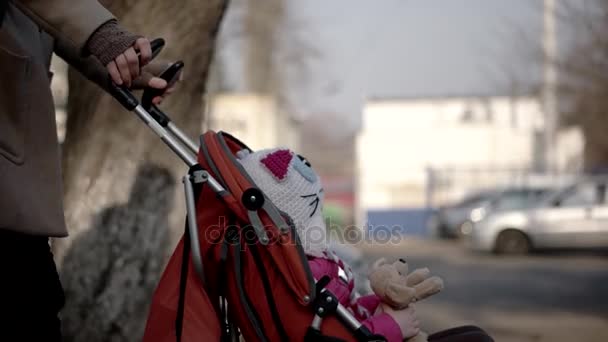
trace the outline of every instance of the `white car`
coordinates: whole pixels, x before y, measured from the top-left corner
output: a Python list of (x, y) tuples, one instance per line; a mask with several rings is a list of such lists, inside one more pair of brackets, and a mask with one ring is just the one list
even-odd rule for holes
[(606, 187), (608, 183), (608, 177), (596, 178), (584, 178), (574, 184), (551, 194), (543, 198), (534, 206), (526, 209), (501, 212), (491, 214), (475, 223), (472, 228), (467, 240), (467, 245), (474, 250), (510, 254), (524, 254), (535, 248), (601, 248), (608, 247), (608, 204), (606, 200)]

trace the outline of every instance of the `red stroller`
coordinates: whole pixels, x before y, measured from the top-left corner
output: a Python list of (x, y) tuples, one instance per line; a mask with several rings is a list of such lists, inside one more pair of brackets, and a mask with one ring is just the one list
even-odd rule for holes
[[(225, 133), (208, 132), (201, 137), (200, 148), (183, 134), (160, 109), (150, 102), (157, 94), (151, 89), (144, 91), (141, 104), (127, 88), (111, 83), (108, 78), (97, 75), (86, 75), (106, 90), (128, 110), (137, 114), (190, 168), (183, 178), (188, 213), (185, 233), (168, 263), (154, 295), (144, 338), (144, 342), (238, 340), (240, 332), (246, 341), (280, 341), (294, 340), (317, 341), (383, 341), (384, 337), (373, 335), (343, 307), (332, 294), (324, 290), (325, 279), (313, 280), (304, 252), (292, 224), (265, 196), (255, 185), (235, 159), (235, 152), (248, 148), (235, 138)], [(171, 83), (184, 64), (178, 61), (160, 76)], [(160, 38), (151, 43), (155, 56), (165, 43)]]
[[(154, 295), (143, 342), (198, 341), (238, 341), (240, 333), (246, 341), (386, 341), (383, 336), (374, 335), (340, 304), (335, 296), (324, 288), (328, 279), (314, 279), (296, 232), (289, 218), (279, 211), (257, 187), (236, 159), (235, 152), (248, 148), (235, 138), (225, 133), (206, 132), (200, 139), (200, 147), (188, 139), (151, 100), (156, 95), (153, 90), (145, 90), (141, 103), (127, 89), (107, 82), (107, 78), (99, 83), (107, 90), (128, 110), (136, 113), (190, 168), (183, 178), (187, 209), (186, 229), (164, 272)], [(178, 61), (160, 76), (171, 82), (184, 65)], [(152, 48), (157, 53), (164, 44), (163, 40), (155, 40)]]
[[(276, 208), (252, 182), (233, 156), (246, 147), (236, 139), (224, 133), (208, 132), (202, 136), (198, 163), (185, 179), (188, 206), (196, 215), (190, 215), (189, 228), (172, 258), (155, 293), (144, 342), (174, 341), (177, 334), (184, 341), (200, 339), (202, 333), (212, 339), (227, 338), (238, 331), (228, 323), (233, 323), (247, 341), (326, 340), (384, 340), (379, 336), (373, 336), (341, 306), (332, 294), (322, 290), (322, 281), (315, 283), (295, 230)], [(210, 329), (209, 322), (218, 322)], [(215, 179), (219, 184), (211, 183)]]

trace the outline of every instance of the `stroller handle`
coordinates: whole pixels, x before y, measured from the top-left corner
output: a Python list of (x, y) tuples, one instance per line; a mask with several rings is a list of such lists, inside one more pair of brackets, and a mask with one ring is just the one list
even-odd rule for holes
[[(168, 121), (169, 125), (165, 124), (161, 124), (159, 115), (152, 115), (148, 110), (144, 108), (133, 94), (130, 89), (123, 85), (116, 85), (111, 79), (105, 68), (96, 58), (91, 58), (88, 62), (90, 67), (85, 76), (97, 84), (116, 99), (125, 109), (136, 113), (144, 123), (148, 125), (168, 146), (175, 153), (190, 167), (197, 164), (197, 160), (196, 156), (197, 148), (189, 138)], [(156, 57), (165, 45), (165, 41), (161, 37), (151, 41), (152, 57)], [(151, 111), (156, 108), (155, 113), (160, 112), (155, 106), (152, 106)], [(163, 117), (168, 118), (163, 112)]]
[[(183, 141), (181, 136), (175, 134), (170, 132), (162, 125), (157, 120), (149, 111), (144, 108), (133, 94), (129, 88), (124, 85), (117, 85), (112, 81), (110, 76), (98, 60), (90, 62), (95, 64), (95, 71), (86, 76), (99, 85), (116, 99), (126, 110), (135, 112), (145, 124), (147, 124), (168, 146), (175, 153), (190, 167), (197, 164), (196, 151), (193, 154), (189, 139)], [(165, 45), (165, 41), (160, 37), (151, 41), (152, 57), (156, 57)]]
[[(142, 107), (150, 114), (155, 121), (177, 138), (194, 154), (198, 154), (198, 147), (195, 142), (191, 139), (172, 122), (171, 118), (156, 105), (152, 103), (154, 97), (162, 95), (165, 89), (156, 89), (149, 87), (144, 90), (142, 95), (141, 102)], [(167, 88), (171, 87), (179, 78), (184, 65), (183, 61), (177, 61), (169, 66), (166, 70), (161, 73), (159, 77), (167, 82)]]
[[(78, 69), (84, 76), (110, 94), (126, 109), (135, 113), (156, 133), (158, 137), (191, 168), (198, 164), (197, 159), (198, 146), (171, 122), (167, 115), (161, 112), (154, 104), (146, 109), (126, 86), (119, 86), (113, 83), (106, 69), (97, 58), (91, 56), (86, 59), (77, 59)], [(198, 245), (198, 230), (194, 206), (195, 200), (190, 177), (185, 177), (184, 182), (186, 189), (186, 200), (190, 219), (188, 223), (189, 228), (192, 233), (192, 258), (199, 276), (204, 281), (204, 274), (202, 270), (202, 259)], [(159, 38), (151, 41), (152, 59), (158, 55), (165, 44), (164, 40)], [(210, 175), (204, 172), (206, 181), (216, 193), (220, 193), (224, 190), (221, 184)], [(166, 76), (174, 79), (183, 66), (183, 62), (173, 64)], [(168, 119), (164, 125), (159, 122), (158, 118), (151, 114), (147, 109), (151, 111), (155, 109)], [(66, 44), (67, 42), (60, 40), (58, 44)]]

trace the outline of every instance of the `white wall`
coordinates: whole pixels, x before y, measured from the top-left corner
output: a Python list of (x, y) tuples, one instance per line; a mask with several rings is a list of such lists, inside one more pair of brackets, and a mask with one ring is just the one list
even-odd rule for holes
[(235, 136), (253, 149), (258, 149), (282, 146), (297, 149), (298, 135), (297, 124), (290, 119), (288, 115), (277, 112), (274, 99), (268, 96), (253, 94), (217, 94), (210, 99), (209, 112), (204, 129), (220, 130), (225, 131)]

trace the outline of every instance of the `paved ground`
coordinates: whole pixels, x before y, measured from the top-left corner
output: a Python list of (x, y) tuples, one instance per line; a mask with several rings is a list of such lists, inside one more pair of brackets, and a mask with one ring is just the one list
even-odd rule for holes
[(445, 279), (446, 288), (443, 293), (418, 304), (417, 308), (425, 329), (430, 332), (461, 324), (476, 324), (489, 331), (498, 342), (597, 342), (608, 342), (608, 253), (546, 253), (523, 257), (500, 257), (470, 253), (455, 242), (407, 240), (398, 245), (382, 246), (360, 246), (367, 260), (374, 260), (379, 257), (405, 257), (413, 267), (427, 267)]

